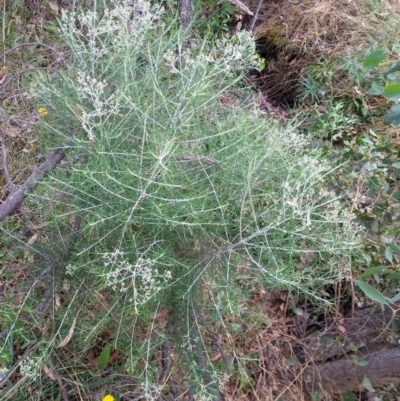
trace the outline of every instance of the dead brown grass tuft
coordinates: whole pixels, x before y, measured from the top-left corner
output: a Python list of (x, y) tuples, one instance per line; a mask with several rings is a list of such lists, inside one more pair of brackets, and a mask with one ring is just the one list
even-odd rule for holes
[[(290, 358), (295, 355), (292, 345), (295, 339), (292, 313), (287, 311), (287, 305), (290, 295), (286, 292), (275, 291), (267, 294), (261, 287), (248, 302), (247, 309), (251, 318), (241, 324), (244, 330), (231, 337), (231, 342), (236, 350), (236, 354), (244, 358), (237, 362), (240, 367), (237, 375), (232, 376), (224, 390), (224, 400), (229, 401), (274, 401), (278, 399), (283, 400), (306, 400), (306, 393), (303, 389), (302, 376), (299, 372), (299, 364), (290, 365)], [(265, 323), (260, 325), (260, 316), (264, 317)]]
[(400, 27), (393, 23), (393, 19), (399, 18), (400, 12), (400, 2), (391, 0), (383, 0), (374, 6), (372, 1), (364, 0), (303, 0), (301, 4), (296, 6), (290, 5), (283, 0), (268, 1), (263, 4), (255, 31), (257, 38), (265, 36), (273, 26), (282, 36), (280, 45), (297, 48), (301, 52), (345, 54), (352, 53), (363, 48), (377, 35), (397, 35)]

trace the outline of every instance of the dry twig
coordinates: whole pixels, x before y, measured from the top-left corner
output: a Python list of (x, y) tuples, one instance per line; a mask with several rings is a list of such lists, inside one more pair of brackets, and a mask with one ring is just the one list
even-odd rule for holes
[(257, 6), (250, 24), (249, 30), (251, 33), (254, 29), (255, 24), (258, 17), (259, 12), (264, 0), (259, 0)]
[(51, 372), (55, 378), (57, 382), (60, 389), (61, 394), (62, 398), (63, 401), (69, 401), (69, 399), (66, 391), (65, 386), (62, 379), (60, 375), (54, 366), (51, 362), (49, 362), (49, 366), (51, 370)]
[(29, 42), (27, 43), (21, 43), (6, 51), (1, 54), (0, 57), (3, 58), (8, 54), (12, 52), (21, 47), (28, 46), (40, 46), (50, 50), (53, 52), (60, 58), (67, 68), (68, 71), (70, 71), (70, 67), (66, 61), (64, 56), (52, 47), (43, 43), (37, 42)]
[(37, 167), (23, 184), (16, 191), (9, 195), (5, 201), (0, 205), (0, 221), (2, 220), (10, 214), (19, 206), (26, 194), (32, 191), (36, 187), (38, 183), (44, 176), (48, 172), (53, 169), (56, 165), (60, 163), (65, 156), (69, 148), (66, 146), (57, 149), (53, 151), (45, 161)]
[(1, 150), (1, 154), (2, 158), (1, 165), (2, 173), (5, 179), (5, 184), (6, 182), (5, 188), (12, 186), (12, 182), (9, 175), (7, 165), (7, 154), (5, 144), (5, 135), (4, 130), (0, 129), (2, 139)]
[(253, 16), (253, 12), (245, 5), (240, 1), (238, 0), (229, 0), (230, 2), (238, 7), (243, 11), (250, 15), (251, 16)]

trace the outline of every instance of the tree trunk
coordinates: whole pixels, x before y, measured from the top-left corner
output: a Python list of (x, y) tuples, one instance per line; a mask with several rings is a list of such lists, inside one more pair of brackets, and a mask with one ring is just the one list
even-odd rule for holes
[(180, 0), (179, 7), (179, 15), (183, 29), (184, 29), (185, 32), (188, 28), (190, 24), (190, 18), (191, 0)]

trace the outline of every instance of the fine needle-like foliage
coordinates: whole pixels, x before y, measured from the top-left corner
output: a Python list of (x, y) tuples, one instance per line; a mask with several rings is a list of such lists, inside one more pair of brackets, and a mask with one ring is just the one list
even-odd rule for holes
[[(251, 94), (240, 88), (241, 78), (245, 72), (260, 65), (251, 36), (246, 31), (224, 40), (193, 39), (189, 44), (180, 30), (162, 23), (162, 10), (141, 8), (138, 14), (133, 6), (117, 1), (113, 8), (79, 14), (64, 13), (60, 23), (61, 36), (69, 46), (70, 70), (53, 76), (42, 76), (31, 91), (39, 107), (45, 108), (48, 113), (42, 117), (42, 135), (48, 139), (50, 147), (69, 146), (68, 162), (46, 179), (28, 200), (48, 224), (44, 235), (29, 247), (29, 252), (36, 252), (36, 260), (58, 260), (52, 274), (54, 284), (64, 285), (63, 299), (51, 311), (50, 316), (34, 314), (28, 319), (25, 314), (36, 307), (34, 285), (15, 313), (9, 313), (10, 328), (6, 343), (13, 336), (23, 336), (25, 340), (38, 339), (38, 345), (22, 364), (21, 371), (26, 384), (39, 380), (47, 363), (51, 360), (61, 374), (77, 384), (80, 399), (93, 399), (93, 388), (115, 391), (82, 368), (82, 361), (95, 370), (107, 366), (107, 360), (97, 361), (89, 355), (99, 355), (107, 345), (119, 353), (114, 365), (121, 372), (130, 374), (140, 381), (140, 395), (146, 399), (155, 399), (164, 391), (157, 365), (162, 345), (167, 342), (175, 350), (173, 360), (198, 400), (217, 399), (228, 371), (240, 370), (241, 358), (232, 348), (230, 367), (210, 362), (211, 340), (205, 333), (207, 327), (228, 331), (228, 321), (239, 319), (244, 307), (244, 300), (257, 287), (286, 289), (323, 302), (323, 287), (350, 276), (353, 250), (358, 246), (357, 234), (350, 215), (341, 209), (339, 201), (324, 185), (333, 169), (291, 124), (283, 128), (268, 118), (252, 103)], [(45, 376), (40, 379), (51, 389), (55, 382)], [(22, 327), (35, 324), (41, 328), (24, 332)], [(16, 399), (10, 390), (3, 399)], [(80, 226), (73, 232), (77, 219)]]

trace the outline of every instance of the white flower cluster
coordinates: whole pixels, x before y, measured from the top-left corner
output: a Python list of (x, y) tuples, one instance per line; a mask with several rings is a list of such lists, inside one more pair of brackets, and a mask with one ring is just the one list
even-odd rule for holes
[(77, 75), (76, 80), (71, 82), (79, 98), (79, 104), (70, 105), (71, 109), (80, 120), (83, 128), (87, 134), (90, 142), (95, 139), (95, 130), (103, 125), (104, 121), (112, 115), (119, 115), (121, 96), (106, 89), (113, 84), (102, 79), (96, 78), (104, 67), (103, 63), (106, 59), (109, 63), (116, 59), (126, 59), (128, 53), (134, 57), (135, 49), (142, 48), (144, 40), (148, 31), (157, 27), (156, 22), (160, 15), (161, 8), (151, 7), (148, 1), (138, 0), (134, 2), (120, 1), (111, 2), (110, 8), (105, 8), (101, 13), (96, 11), (89, 11), (82, 13), (63, 12), (60, 25), (61, 32), (70, 45), (72, 52), (80, 71)]
[(41, 372), (40, 364), (41, 360), (41, 359), (37, 357), (33, 357), (29, 356), (29, 357), (22, 361), (21, 360), (20, 367), (20, 372), (22, 376), (31, 378), (35, 378), (39, 376)]
[(85, 31), (85, 35), (90, 41), (96, 36), (112, 33), (121, 26), (120, 22), (128, 19), (132, 11), (132, 6), (120, 4), (113, 9), (105, 8), (101, 16), (96, 10), (90, 10), (83, 13), (70, 12), (67, 10), (62, 10), (61, 25), (61, 29), (64, 34), (68, 35), (72, 34), (81, 35)]
[(70, 275), (68, 276), (73, 276), (76, 270), (78, 270), (79, 266), (75, 265), (73, 265), (69, 263), (66, 267), (65, 270), (65, 274)]
[[(76, 92), (81, 103), (79, 106), (81, 110), (79, 110), (80, 114), (75, 113), (81, 121), (83, 128), (88, 135), (89, 141), (93, 141), (95, 138), (93, 131), (94, 128), (102, 126), (102, 119), (109, 118), (112, 114), (117, 115), (119, 110), (119, 103), (114, 93), (108, 94), (106, 91), (107, 83), (104, 81), (99, 81), (82, 71), (79, 71), (77, 77), (77, 81)], [(89, 103), (91, 110), (85, 110), (85, 109)]]
[[(132, 36), (136, 39), (142, 36), (143, 31), (148, 31), (156, 26), (155, 22), (159, 19), (162, 11), (162, 7), (151, 6), (149, 1), (145, 0), (136, 0), (135, 2), (119, 1), (109, 2), (111, 7), (107, 7), (100, 13), (93, 10), (80, 13), (63, 11), (61, 21), (61, 30), (64, 36), (71, 37), (71, 36), (82, 37), (84, 31), (85, 45), (89, 47), (92, 55), (96, 55), (98, 58), (105, 54), (124, 47), (127, 45), (131, 46), (134, 42)], [(103, 41), (106, 36), (107, 40)]]
[(164, 53), (163, 58), (171, 73), (178, 73), (179, 71), (176, 66), (178, 65), (179, 58), (184, 59), (186, 67), (190, 67), (195, 70), (204, 68), (206, 63), (212, 64), (218, 69), (229, 73), (233, 71), (238, 71), (243, 69), (252, 68), (262, 69), (264, 62), (256, 52), (255, 42), (250, 33), (246, 31), (242, 31), (237, 33), (234, 37), (224, 38), (218, 41), (214, 50), (207, 54), (203, 52), (196, 54), (196, 48), (192, 49), (186, 49), (180, 57), (174, 50), (170, 50)]
[(171, 271), (167, 271), (162, 274), (159, 273), (158, 269), (154, 267), (156, 260), (139, 257), (134, 264), (124, 258), (124, 254), (121, 250), (117, 249), (113, 252), (103, 254), (104, 266), (111, 271), (105, 273), (106, 281), (106, 286), (124, 293), (131, 289), (133, 293), (131, 301), (135, 302), (135, 306), (145, 303), (163, 288), (163, 284), (167, 283), (172, 279), (172, 275)]
[(231, 38), (223, 38), (217, 42), (217, 48), (219, 49), (220, 55), (226, 66), (230, 69), (234, 69), (249, 68), (249, 67), (262, 69), (264, 62), (257, 53), (254, 39), (250, 32), (245, 31), (241, 31)]
[(6, 378), (7, 374), (9, 371), (9, 369), (5, 367), (1, 368), (0, 369), (0, 381), (2, 381)]

